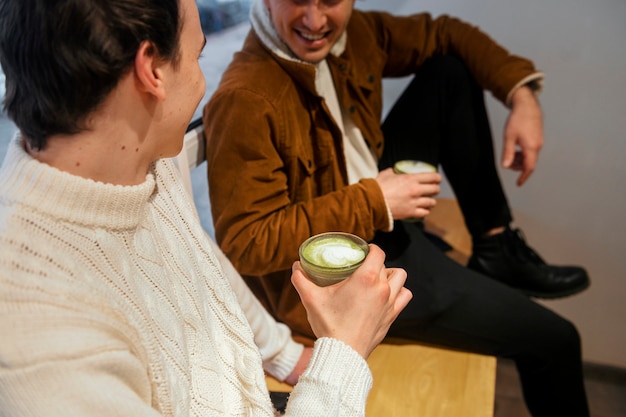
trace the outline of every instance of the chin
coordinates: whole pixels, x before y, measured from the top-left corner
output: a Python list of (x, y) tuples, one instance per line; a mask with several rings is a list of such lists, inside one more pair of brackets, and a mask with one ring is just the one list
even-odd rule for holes
[(176, 157), (180, 154), (183, 148), (184, 140), (184, 136), (180, 134), (180, 140), (175, 143), (170, 143), (163, 147), (159, 155), (159, 159)]
[(328, 54), (326, 53), (322, 54), (318, 53), (313, 53), (315, 54), (304, 54), (298, 57), (303, 61), (314, 65), (315, 65), (321, 62), (326, 58)]
[(327, 57), (330, 52), (331, 47), (326, 47), (322, 49), (309, 49), (305, 47), (302, 47), (297, 49), (292, 49), (292, 53), (300, 60), (314, 65), (322, 61)]
[(176, 149), (173, 150), (173, 155), (172, 153), (171, 157), (175, 157), (180, 154), (183, 149), (184, 140), (181, 140)]

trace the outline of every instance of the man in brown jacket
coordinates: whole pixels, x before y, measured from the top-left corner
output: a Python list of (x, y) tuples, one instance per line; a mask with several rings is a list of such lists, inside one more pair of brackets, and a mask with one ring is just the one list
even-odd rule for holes
[[(533, 91), (539, 87), (542, 76), (527, 59), (513, 56), (475, 27), (445, 15), (434, 20), (427, 14), (403, 17), (354, 10), (354, 0), (315, 1), (253, 0), (251, 13), (252, 29), (204, 111), (210, 197), (217, 241), (253, 290), (275, 317), (304, 337), (312, 337), (302, 305), (289, 280), (289, 269), (298, 256), (298, 245), (312, 234), (330, 231), (347, 231), (379, 244), (387, 252), (387, 265), (404, 267), (408, 272), (407, 285), (415, 296), (390, 330), (393, 335), (480, 353), (512, 358), (517, 364), (529, 409), (534, 416), (588, 416), (588, 409), (582, 380), (580, 339), (573, 324), (531, 300), (527, 295), (551, 298), (577, 293), (589, 284), (584, 268), (548, 266), (509, 225), (513, 221), (494, 165), (493, 146), (482, 96), (485, 89), (512, 109), (505, 135), (503, 166), (522, 171), (517, 183), (521, 185), (534, 169), (542, 141), (541, 112)], [(468, 269), (447, 258), (424, 234), (420, 222), (408, 223), (401, 220), (425, 216), (435, 203), (441, 179), (440, 173), (395, 174), (390, 168), (397, 159), (417, 159), (441, 166), (453, 187), (475, 244)], [(382, 78), (413, 75), (413, 80), (382, 124)]]

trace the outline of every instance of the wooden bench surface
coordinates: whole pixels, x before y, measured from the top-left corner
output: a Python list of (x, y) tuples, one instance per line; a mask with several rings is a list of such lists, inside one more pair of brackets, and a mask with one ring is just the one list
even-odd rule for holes
[(436, 417), (457, 417), (461, 416), (488, 417), (493, 416), (496, 358), (415, 344), (395, 344), (383, 343), (373, 352), (368, 361), (374, 377), (374, 384), (368, 400), (366, 411), (366, 417), (400, 417), (413, 416)]

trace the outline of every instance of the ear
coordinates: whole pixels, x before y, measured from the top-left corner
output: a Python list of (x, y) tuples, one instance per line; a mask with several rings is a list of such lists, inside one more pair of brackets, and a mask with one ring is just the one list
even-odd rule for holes
[(164, 74), (161, 67), (163, 61), (158, 59), (158, 55), (154, 46), (150, 41), (143, 41), (140, 45), (135, 58), (134, 68), (139, 89), (154, 96), (159, 100), (163, 100), (165, 96), (164, 80), (163, 78)]

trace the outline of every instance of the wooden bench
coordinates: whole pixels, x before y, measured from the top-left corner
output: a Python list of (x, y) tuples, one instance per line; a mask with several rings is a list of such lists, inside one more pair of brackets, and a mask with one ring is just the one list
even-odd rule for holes
[[(432, 417), (492, 417), (494, 408), (496, 359), (492, 357), (421, 345), (403, 340), (389, 338), (376, 348), (368, 360), (374, 379), (374, 384), (369, 396), (366, 411), (366, 417), (407, 417), (411, 416)], [(439, 199), (437, 206), (425, 220), (425, 229), (439, 236), (454, 248), (448, 253), (455, 261), (466, 264), (471, 248), (471, 242), (456, 201), (448, 199)], [(205, 145), (201, 122), (197, 121), (191, 124), (186, 136), (183, 150), (176, 160), (191, 195), (190, 171), (205, 161)], [(292, 388), (268, 376), (266, 380), (270, 391), (289, 392)]]

